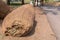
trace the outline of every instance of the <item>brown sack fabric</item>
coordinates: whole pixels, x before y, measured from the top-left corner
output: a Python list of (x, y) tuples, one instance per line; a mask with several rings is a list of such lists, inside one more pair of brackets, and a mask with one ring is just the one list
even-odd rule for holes
[[(26, 19), (28, 19), (29, 16), (31, 16), (30, 21), (29, 21), (30, 23), (27, 24), (31, 24), (32, 21), (31, 20), (33, 19), (34, 20), (34, 17), (33, 16), (35, 15), (35, 20), (36, 22), (35, 22), (35, 27), (33, 26), (33, 28), (32, 31), (28, 34), (28, 36), (25, 36), (25, 37), (12, 37), (12, 36), (9, 36), (7, 37), (7, 36), (3, 36), (3, 38), (2, 38), (3, 40), (56, 40), (56, 36), (51, 27), (51, 25), (49, 23), (45, 14), (45, 13), (42, 11), (43, 10), (37, 7), (36, 7), (33, 9), (31, 5), (25, 5), (17, 9), (19, 9), (19, 11), (16, 9), (15, 11), (12, 12), (12, 14), (11, 13), (9, 15), (6, 16), (6, 18), (4, 20), (2, 26), (4, 28), (2, 29), (4, 34), (5, 34), (6, 28), (9, 27), (10, 30), (10, 27), (12, 28), (11, 26), (12, 24), (16, 24), (20, 22), (18, 21), (14, 23), (14, 21), (15, 19), (21, 19), (22, 16), (19, 16), (19, 15), (21, 15), (22, 13), (24, 13), (23, 17), (24, 17), (23, 19), (24, 19), (24, 21), (26, 21), (26, 22), (23, 23), (25, 24), (26, 22), (28, 22), (28, 20), (26, 21)], [(28, 17), (26, 17), (24, 16), (26, 14), (26, 16), (28, 16)], [(28, 12), (29, 16), (26, 13)], [(31, 12), (28, 12), (28, 10)], [(33, 14), (32, 17), (31, 14)], [(21, 13), (19, 14), (19, 12)], [(34, 15), (33, 13), (35, 13)], [(29, 7), (26, 7), (29, 6)], [(26, 8), (28, 8), (26, 9)], [(30, 10), (30, 9), (32, 9)], [(26, 10), (24, 11), (24, 10)], [(13, 12), (15, 12), (13, 13)], [(16, 13), (16, 12), (18, 12)], [(32, 12), (34, 12), (32, 13)], [(16, 15), (14, 16), (14, 15)], [(27, 18), (25, 19), (25, 18)], [(31, 19), (31, 18), (33, 18)], [(22, 21), (23, 22), (23, 20)], [(32, 28), (32, 27), (30, 29)], [(17, 11), (16, 10), (17, 10)], [(23, 10), (23, 11), (22, 10)], [(34, 11), (33, 11), (34, 10)], [(15, 11), (16, 11), (16, 12)], [(18, 15), (17, 14), (18, 14)], [(18, 16), (19, 16), (19, 17)], [(32, 23), (33, 24), (33, 23)], [(25, 26), (24, 26), (25, 27)], [(15, 27), (16, 28), (16, 27)], [(27, 27), (26, 27), (27, 28)], [(27, 32), (26, 33), (27, 33)]]
[(22, 6), (16, 9), (7, 15), (5, 19), (4, 20), (2, 25), (3, 29), (2, 29), (4, 34), (6, 35), (13, 36), (24, 36), (25, 35), (32, 29), (34, 21), (34, 10), (33, 6), (32, 6), (28, 4), (23, 6)]

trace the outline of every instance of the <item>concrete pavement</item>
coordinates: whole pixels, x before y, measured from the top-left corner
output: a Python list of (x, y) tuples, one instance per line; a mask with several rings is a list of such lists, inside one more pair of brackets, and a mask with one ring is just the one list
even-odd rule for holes
[(41, 7), (43, 8), (45, 12), (49, 22), (53, 30), (56, 34), (57, 40), (60, 40), (60, 7), (56, 7), (48, 6), (43, 6), (45, 7)]

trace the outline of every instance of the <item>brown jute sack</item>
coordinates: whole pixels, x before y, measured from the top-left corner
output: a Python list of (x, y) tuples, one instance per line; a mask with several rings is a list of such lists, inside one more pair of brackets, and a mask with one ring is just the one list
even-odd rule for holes
[(0, 1), (0, 18), (4, 18), (8, 13), (12, 11), (10, 7), (1, 0)]
[(23, 6), (22, 6), (16, 9), (7, 15), (4, 20), (2, 26), (2, 30), (4, 35), (9, 36), (24, 36), (28, 33), (29, 33), (30, 30), (31, 32), (34, 22), (34, 10), (33, 6), (32, 6), (28, 4)]

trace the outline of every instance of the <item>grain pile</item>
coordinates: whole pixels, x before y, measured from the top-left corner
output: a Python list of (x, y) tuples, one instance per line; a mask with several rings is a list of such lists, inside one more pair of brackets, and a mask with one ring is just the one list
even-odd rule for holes
[(0, 1), (0, 18), (4, 18), (8, 13), (12, 11), (10, 7), (1, 0)]

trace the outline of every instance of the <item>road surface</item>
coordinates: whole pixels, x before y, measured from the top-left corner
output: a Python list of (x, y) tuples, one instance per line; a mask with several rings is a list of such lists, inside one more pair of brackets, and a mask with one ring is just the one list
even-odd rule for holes
[(45, 9), (44, 10), (48, 20), (53, 30), (56, 34), (57, 40), (60, 40), (60, 7), (55, 7), (49, 6), (45, 6), (41, 8)]

